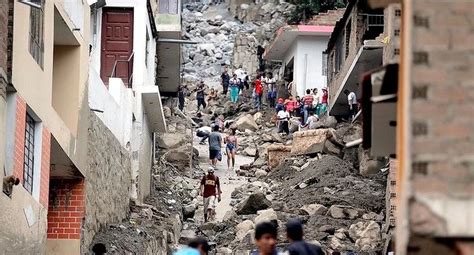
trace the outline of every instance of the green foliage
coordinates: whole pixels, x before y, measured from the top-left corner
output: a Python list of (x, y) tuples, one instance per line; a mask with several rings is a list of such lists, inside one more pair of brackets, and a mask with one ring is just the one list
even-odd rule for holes
[(332, 10), (338, 8), (342, 8), (346, 6), (347, 0), (293, 0), (292, 2), (296, 7), (293, 12), (288, 15), (288, 24), (303, 24), (307, 22), (312, 16), (316, 15), (321, 12), (327, 12), (328, 10)]

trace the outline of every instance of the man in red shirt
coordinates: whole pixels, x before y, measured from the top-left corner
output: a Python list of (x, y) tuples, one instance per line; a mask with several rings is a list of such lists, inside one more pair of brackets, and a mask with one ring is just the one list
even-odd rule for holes
[(255, 91), (256, 107), (259, 111), (261, 109), (262, 101), (263, 90), (262, 83), (259, 77), (257, 77), (257, 79), (255, 81)]
[(221, 191), (219, 179), (218, 177), (214, 175), (214, 169), (211, 165), (208, 170), (208, 174), (203, 177), (201, 181), (200, 193), (203, 197), (204, 207), (204, 219), (206, 223), (208, 219), (208, 210), (212, 208), (215, 210), (216, 204), (216, 195), (218, 198), (218, 202), (222, 201), (221, 200)]
[(303, 98), (303, 102), (304, 118), (303, 123), (306, 123), (308, 117), (308, 113), (311, 109), (312, 111), (314, 97), (311, 94), (311, 90), (309, 89), (306, 90), (306, 94)]

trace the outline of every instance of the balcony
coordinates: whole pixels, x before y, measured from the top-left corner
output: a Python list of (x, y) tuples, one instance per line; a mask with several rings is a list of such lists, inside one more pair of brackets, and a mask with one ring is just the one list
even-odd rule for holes
[(68, 19), (71, 30), (76, 31), (83, 37), (84, 17), (84, 5), (82, 0), (55, 0), (55, 4), (59, 11), (63, 16), (63, 17)]

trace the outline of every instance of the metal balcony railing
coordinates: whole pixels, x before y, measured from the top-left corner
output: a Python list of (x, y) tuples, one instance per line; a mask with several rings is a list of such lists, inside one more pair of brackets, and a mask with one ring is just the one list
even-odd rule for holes
[[(132, 85), (133, 71), (133, 66), (134, 52), (132, 52), (128, 59), (124, 60), (116, 60), (113, 67), (110, 78), (118, 77), (116, 78), (122, 78), (124, 85), (131, 89)], [(117, 76), (117, 64), (121, 62), (125, 62), (127, 66), (126, 75), (126, 76), (123, 75)]]
[(372, 28), (377, 28), (382, 27), (383, 29), (384, 23), (384, 15), (382, 14), (364, 14), (365, 17), (367, 30), (369, 30)]

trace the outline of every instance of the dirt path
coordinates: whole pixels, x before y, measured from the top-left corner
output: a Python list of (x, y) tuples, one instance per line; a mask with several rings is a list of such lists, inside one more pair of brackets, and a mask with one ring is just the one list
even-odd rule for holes
[[(222, 221), (224, 216), (226, 212), (232, 209), (232, 206), (230, 205), (231, 199), (231, 193), (238, 187), (246, 182), (246, 178), (237, 176), (235, 172), (231, 172), (227, 170), (227, 158), (224, 154), (222, 161), (217, 163), (217, 169), (215, 173), (219, 178), (221, 183), (222, 195), (222, 201), (217, 204), (216, 211), (216, 221)], [(193, 142), (194, 147), (198, 149), (199, 153), (199, 159), (200, 167), (206, 172), (210, 164), (208, 156), (208, 144), (202, 145), (199, 144), (200, 139), (196, 137)], [(252, 162), (253, 158), (237, 154), (236, 158), (236, 162), (235, 169), (239, 169), (241, 165), (248, 164)], [(203, 220), (203, 209), (201, 206), (196, 212), (196, 220), (200, 222)]]

